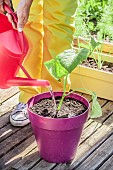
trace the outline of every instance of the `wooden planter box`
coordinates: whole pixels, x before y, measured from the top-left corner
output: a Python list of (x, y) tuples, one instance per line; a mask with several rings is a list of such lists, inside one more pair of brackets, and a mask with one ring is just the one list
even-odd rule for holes
[[(105, 54), (109, 54), (113, 56), (113, 43), (110, 43), (102, 42), (102, 52)], [(75, 36), (74, 41), (74, 46), (78, 48), (78, 43), (88, 44), (86, 43), (88, 43), (88, 39), (86, 38), (81, 37), (77, 38)]]
[[(92, 91), (96, 92), (97, 96), (103, 98), (110, 100), (113, 100), (113, 74), (103, 71), (95, 69), (90, 68), (83, 66), (79, 65), (72, 73), (71, 76), (71, 83), (72, 81), (71, 89), (81, 88), (85, 88)], [(113, 49), (113, 44), (107, 44), (107, 43), (103, 45), (103, 47), (102, 60), (107, 61), (113, 63), (113, 54), (108, 55), (109, 51), (109, 50)], [(77, 49), (76, 39), (74, 44)], [(87, 92), (80, 90), (76, 90), (82, 92), (87, 93)], [(96, 52), (95, 55), (96, 57)], [(83, 41), (82, 39), (81, 41)]]

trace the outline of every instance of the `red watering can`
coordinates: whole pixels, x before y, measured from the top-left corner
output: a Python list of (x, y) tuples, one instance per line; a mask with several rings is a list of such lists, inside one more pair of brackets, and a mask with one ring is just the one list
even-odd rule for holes
[[(26, 38), (23, 32), (18, 32), (17, 30), (13, 29), (12, 25), (8, 20), (7, 16), (3, 14), (0, 13), (0, 24), (2, 24), (2, 26), (0, 26), (0, 88), (8, 88), (12, 86), (48, 86), (51, 84), (46, 80), (42, 80), (32, 79), (28, 73), (23, 66), (22, 63), (29, 49), (28, 43)], [(4, 4), (4, 8), (6, 12), (10, 13), (13, 17), (15, 23), (17, 23), (17, 18), (16, 14), (12, 11), (8, 5)], [(16, 77), (16, 76), (18, 72), (19, 68), (21, 68), (27, 77), (27, 78)]]

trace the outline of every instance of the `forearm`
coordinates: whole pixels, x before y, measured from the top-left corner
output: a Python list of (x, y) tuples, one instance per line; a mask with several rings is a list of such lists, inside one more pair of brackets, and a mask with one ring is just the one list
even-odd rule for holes
[(18, 29), (22, 28), (23, 30), (24, 25), (27, 23), (29, 15), (30, 8), (32, 4), (33, 0), (20, 0), (20, 1), (17, 8), (17, 15), (18, 19), (17, 28), (20, 28)]
[(26, 7), (24, 6), (29, 7), (30, 7), (33, 1), (34, 0), (20, 0), (19, 5), (18, 3), (18, 7), (24, 7), (22, 6)]

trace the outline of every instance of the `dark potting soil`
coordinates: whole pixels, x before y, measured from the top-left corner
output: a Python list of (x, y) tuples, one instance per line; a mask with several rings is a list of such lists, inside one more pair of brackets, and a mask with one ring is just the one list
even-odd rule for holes
[[(97, 64), (93, 58), (88, 58), (87, 60), (82, 63), (82, 65), (88, 67), (96, 69), (98, 69), (97, 66)], [(103, 62), (101, 70), (107, 72), (113, 73), (113, 63), (108, 62), (104, 61), (106, 62)]]
[[(71, 98), (65, 98), (62, 105), (61, 110), (56, 112), (55, 114), (54, 111), (54, 104), (51, 98), (49, 99), (44, 99), (39, 102), (35, 104), (30, 108), (33, 112), (37, 114), (45, 117), (58, 118), (68, 118), (76, 116), (82, 114), (87, 108), (84, 104), (79, 101), (75, 100)], [(55, 98), (56, 102), (57, 107), (58, 106), (60, 99), (61, 98), (57, 97)]]

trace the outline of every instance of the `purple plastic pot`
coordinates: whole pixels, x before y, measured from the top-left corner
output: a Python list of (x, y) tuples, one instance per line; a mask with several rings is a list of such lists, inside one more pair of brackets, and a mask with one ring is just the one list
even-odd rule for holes
[[(84, 123), (86, 122), (88, 116), (89, 106), (89, 102), (83, 97), (79, 95), (74, 93), (68, 96), (69, 97), (79, 100), (87, 106), (87, 110), (82, 114), (81, 115), (70, 118), (52, 118), (40, 116), (38, 114), (34, 113), (30, 110), (30, 106), (31, 107), (41, 99), (50, 98), (51, 96), (49, 92), (45, 93), (43, 93), (31, 98), (28, 102), (28, 110), (29, 116), (36, 140), (38, 145), (40, 156), (45, 160), (49, 162), (60, 163), (68, 162), (74, 158), (76, 154), (77, 146), (78, 146), (82, 131)], [(54, 92), (55, 97), (60, 96), (62, 96), (62, 92)]]

